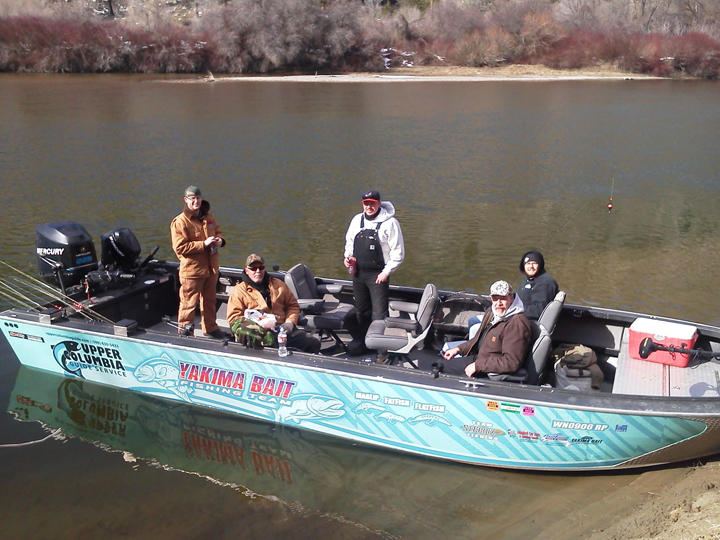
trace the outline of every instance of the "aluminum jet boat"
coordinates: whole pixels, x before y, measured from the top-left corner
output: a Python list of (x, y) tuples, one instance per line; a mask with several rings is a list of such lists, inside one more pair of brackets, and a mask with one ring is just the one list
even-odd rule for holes
[[(139, 242), (128, 228), (104, 234), (100, 262), (91, 236), (76, 222), (64, 222), (38, 226), (36, 247), (41, 280), (17, 270), (17, 278), (4, 269), (0, 293), (17, 307), (0, 312), (0, 327), (20, 362), (28, 367), (186, 404), (202, 406), (400, 452), (470, 464), (533, 470), (599, 470), (649, 466), (709, 456), (720, 451), (720, 327), (623, 311), (567, 304), (561, 292), (533, 325), (533, 344), (521, 369), (511, 374), (491, 374), (481, 379), (445, 375), (438, 351), (444, 342), (465, 338), (468, 320), (489, 308), (489, 298), (471, 293), (438, 290), (432, 282), (423, 288), (391, 286), (390, 318), (373, 322), (364, 342), (368, 348), (388, 354), (385, 363), (378, 364), (373, 356), (353, 349), (347, 327), (353, 316), (351, 280), (315, 277), (305, 264), (272, 272), (292, 289), (302, 306), (304, 329), (321, 337), (323, 346), (319, 354), (294, 353), (281, 358), (276, 348), (249, 348), (235, 340), (206, 337), (191, 327), (177, 328), (178, 263), (154, 259), (155, 250), (141, 261)], [(592, 351), (603, 382), (577, 374), (561, 385), (552, 350), (565, 343), (583, 345)], [(229, 294), (242, 275), (241, 269), (221, 267), (218, 289), (218, 320), (228, 330), (224, 315)]]

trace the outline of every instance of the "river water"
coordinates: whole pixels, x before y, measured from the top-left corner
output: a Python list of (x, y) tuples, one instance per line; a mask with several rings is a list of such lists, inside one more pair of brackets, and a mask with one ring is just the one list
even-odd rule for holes
[[(343, 234), (365, 190), (374, 188), (395, 205), (404, 234), (407, 256), (392, 282), (420, 286), (432, 280), (442, 288), (483, 292), (497, 279), (519, 282), (518, 260), (526, 249), (542, 249), (549, 269), (572, 303), (604, 306), (720, 324), (715, 273), (720, 263), (720, 113), (717, 82), (665, 81), (298, 83), (272, 81), (193, 83), (188, 79), (130, 76), (0, 75), (0, 174), (5, 202), (0, 257), (20, 269), (35, 274), (34, 226), (51, 221), (73, 220), (82, 223), (95, 238), (119, 226), (131, 227), (146, 251), (159, 244), (158, 258), (172, 259), (167, 226), (182, 207), (182, 192), (189, 183), (200, 186), (227, 239), (221, 264), (240, 267), (248, 253), (258, 252), (283, 269), (304, 261), (317, 275), (342, 276)], [(4, 340), (0, 345), (0, 411), (0, 444), (36, 440), (61, 427), (63, 437), (24, 447), (0, 448), (3, 537), (304, 538), (321, 535), (333, 538), (492, 538), (571, 537), (602, 522), (576, 507), (597, 508), (648, 477), (664, 479), (682, 474), (682, 466), (643, 473), (592, 475), (543, 475), (464, 467), (392, 454), (186, 408), (180, 408), (99, 387), (69, 390), (65, 381), (22, 369)], [(73, 390), (113, 405), (115, 412), (78, 417), (58, 396)], [(229, 433), (244, 457), (198, 452), (218, 432)], [(140, 427), (118, 421), (129, 410), (151, 410)], [(57, 415), (42, 418), (41, 400), (57, 404)]]

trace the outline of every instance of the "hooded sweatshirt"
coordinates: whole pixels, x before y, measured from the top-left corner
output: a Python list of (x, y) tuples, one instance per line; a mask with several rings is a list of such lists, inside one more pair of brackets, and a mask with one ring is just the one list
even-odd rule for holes
[[(363, 229), (377, 229), (385, 263), (382, 272), (388, 276), (398, 268), (404, 259), (404, 241), (399, 223), (395, 217), (395, 209), (391, 202), (383, 200), (376, 215), (371, 219), (365, 216)], [(360, 231), (363, 211), (352, 218), (346, 234), (344, 256), (349, 257), (353, 255), (355, 237)]]
[(528, 251), (522, 257), (520, 263), (520, 272), (525, 273), (524, 266), (526, 257), (531, 256), (532, 260), (537, 260), (538, 264), (538, 272), (532, 277), (525, 275), (518, 289), (517, 294), (523, 301), (525, 308), (525, 314), (529, 319), (538, 320), (544, 309), (555, 297), (559, 291), (559, 287), (557, 283), (545, 270), (544, 258), (540, 252), (536, 251)]
[(486, 373), (512, 373), (521, 368), (531, 344), (532, 332), (530, 323), (525, 315), (522, 301), (516, 293), (514, 299), (508, 309), (502, 316), (498, 316), (492, 309), (485, 312), (481, 326), (481, 331), (472, 339), (458, 346), (460, 356), (468, 356), (473, 350), (477, 350), (474, 360), (476, 371)]

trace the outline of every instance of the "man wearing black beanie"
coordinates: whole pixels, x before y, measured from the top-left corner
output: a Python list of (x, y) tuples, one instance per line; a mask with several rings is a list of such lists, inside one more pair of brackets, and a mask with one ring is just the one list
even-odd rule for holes
[(545, 265), (543, 255), (538, 251), (531, 250), (525, 253), (521, 259), (520, 264), (520, 271), (525, 275), (518, 289), (517, 293), (524, 305), (525, 313), (528, 319), (537, 320), (548, 303), (554, 299), (559, 290), (558, 284), (545, 270)]

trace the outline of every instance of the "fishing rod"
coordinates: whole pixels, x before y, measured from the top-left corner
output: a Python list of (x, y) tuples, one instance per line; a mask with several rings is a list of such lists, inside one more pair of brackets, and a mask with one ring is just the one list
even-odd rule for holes
[[(31, 298), (27, 297), (21, 292), (0, 278), (0, 289), (6, 289), (4, 291), (0, 290), (0, 295), (15, 302), (23, 304), (23, 301), (27, 302), (23, 306), (36, 310), (43, 307), (43, 306)], [(31, 304), (35, 304), (35, 306), (29, 305)]]
[(26, 273), (1, 260), (0, 263), (28, 279), (30, 282), (26, 284), (31, 286), (58, 301), (66, 306), (74, 309), (78, 313), (90, 320), (95, 320), (105, 322), (114, 325), (113, 321), (103, 316), (84, 305), (76, 301), (70, 297)]
[(720, 358), (720, 352), (709, 351), (705, 351), (702, 349), (687, 349), (683, 347), (667, 346), (658, 345), (650, 337), (646, 337), (641, 340), (639, 348), (639, 356), (643, 359), (647, 359), (650, 355), (656, 351), (664, 351), (669, 352), (672, 354), (681, 354), (692, 355), (693, 359), (699, 358), (702, 359), (711, 359)]

